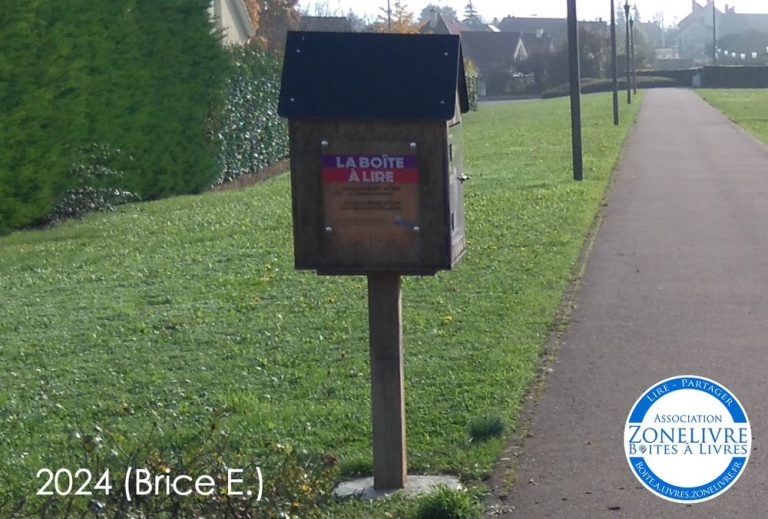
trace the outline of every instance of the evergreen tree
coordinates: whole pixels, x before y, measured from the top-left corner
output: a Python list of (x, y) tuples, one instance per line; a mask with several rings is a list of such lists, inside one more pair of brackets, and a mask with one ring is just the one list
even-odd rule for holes
[(0, 232), (43, 221), (63, 194), (80, 182), (73, 174), (99, 164), (100, 157), (88, 157), (82, 150), (110, 149), (116, 158), (109, 166), (122, 174), (119, 185), (145, 199), (202, 190), (216, 178), (215, 114), (221, 103), (228, 61), (208, 14), (209, 0), (123, 0), (117, 3), (94, 0), (38, 0), (34, 2), (10, 2), (0, 10), (0, 150)]
[(463, 21), (465, 24), (472, 28), (479, 28), (484, 24), (482, 19), (477, 11), (474, 6), (472, 0), (469, 0), (466, 6), (464, 11), (465, 17)]

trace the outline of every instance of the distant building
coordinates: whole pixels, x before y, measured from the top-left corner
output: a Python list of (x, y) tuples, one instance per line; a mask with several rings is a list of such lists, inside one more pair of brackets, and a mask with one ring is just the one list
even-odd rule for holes
[(699, 5), (696, 0), (692, 0), (692, 12), (678, 23), (677, 47), (679, 56), (697, 60), (706, 60), (711, 59), (713, 36), (713, 14), (718, 26), (722, 18), (723, 12), (713, 8), (713, 0), (707, 0), (706, 6)]
[(526, 82), (531, 82), (532, 78), (518, 72), (518, 65), (533, 57), (555, 52), (554, 39), (542, 29), (535, 29), (528, 33), (502, 30), (494, 23), (473, 28), (449, 16), (434, 10), (430, 19), (419, 31), (426, 34), (449, 34), (460, 35), (464, 57), (473, 63), (478, 73), (478, 90), (481, 96), (487, 95), (502, 95)]
[(465, 31), (461, 33), (461, 41), (465, 57), (473, 61), (481, 75), (488, 67), (507, 62), (511, 63), (524, 61), (529, 57), (521, 33)]
[(529, 58), (554, 53), (556, 49), (553, 38), (541, 30), (535, 33), (522, 33), (522, 39), (527, 54)]
[(421, 27), (420, 32), (426, 34), (446, 34), (459, 35), (464, 32), (473, 30), (469, 26), (448, 15), (445, 15), (436, 10), (432, 10), (430, 19)]
[(715, 5), (713, 0), (708, 0), (704, 6), (700, 5), (696, 0), (692, 0), (691, 13), (678, 23), (677, 47), (679, 55), (684, 58), (692, 59), (698, 62), (708, 62), (712, 60), (713, 29), (713, 17), (716, 24), (717, 39), (734, 34), (743, 34), (747, 32), (756, 32), (768, 34), (768, 14), (745, 14), (737, 13), (735, 8), (725, 4), (724, 11), (720, 11)]
[(458, 35), (464, 32), (492, 32), (497, 33), (502, 32), (496, 24), (487, 24), (469, 25), (450, 16), (433, 9), (430, 16), (426, 23), (421, 26), (420, 33), (425, 34), (451, 34)]
[[(512, 16), (508, 16), (501, 20), (499, 27), (502, 32), (517, 32), (527, 34), (543, 34), (549, 36), (556, 47), (567, 42), (567, 20), (563, 18), (516, 17)], [(605, 21), (601, 20), (595, 21), (578, 21), (579, 28), (585, 29), (600, 34), (609, 35), (609, 26)]]
[[(635, 26), (641, 32), (651, 49), (659, 49), (667, 47), (666, 35), (664, 30), (658, 22), (641, 22)], [(673, 41), (668, 44), (673, 46)]]
[(499, 32), (466, 31), (461, 33), (461, 43), (465, 58), (471, 61), (474, 65), (478, 74), (478, 91), (480, 96), (491, 95), (504, 95), (509, 93), (521, 75), (517, 71), (518, 65), (529, 58), (521, 33)]
[(211, 14), (218, 29), (222, 30), (224, 43), (228, 45), (244, 45), (255, 35), (255, 31), (251, 23), (247, 9), (243, 0), (213, 0), (210, 8)]
[(299, 30), (304, 31), (327, 32), (352, 32), (352, 26), (348, 18), (344, 17), (329, 17), (307, 16), (302, 16), (299, 22)]
[(687, 58), (681, 58), (676, 47), (669, 47), (665, 48), (658, 48), (654, 50), (655, 58), (655, 70), (676, 70), (692, 68), (694, 67), (693, 59)]

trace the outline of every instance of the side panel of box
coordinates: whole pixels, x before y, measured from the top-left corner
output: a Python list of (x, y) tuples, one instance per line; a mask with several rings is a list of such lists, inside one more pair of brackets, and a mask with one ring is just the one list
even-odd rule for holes
[(451, 268), (460, 261), (466, 251), (466, 233), (464, 202), (464, 182), (466, 178), (464, 172), (464, 152), (462, 124), (460, 122), (448, 127), (449, 134), (448, 138), (449, 146), (449, 201), (450, 213), (449, 217), (450, 229), (450, 248)]

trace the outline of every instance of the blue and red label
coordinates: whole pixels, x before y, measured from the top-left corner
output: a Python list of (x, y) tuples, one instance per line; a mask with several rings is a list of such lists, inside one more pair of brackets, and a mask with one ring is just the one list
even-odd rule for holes
[(413, 155), (323, 155), (322, 160), (322, 181), (328, 183), (377, 183), (400, 184), (418, 184), (418, 172), (417, 157)]

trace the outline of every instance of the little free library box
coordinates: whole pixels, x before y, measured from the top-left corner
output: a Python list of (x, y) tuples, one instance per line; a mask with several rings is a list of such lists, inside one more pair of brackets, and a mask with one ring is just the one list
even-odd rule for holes
[(468, 111), (468, 99), (459, 36), (304, 32), (289, 32), (287, 40), (278, 114), (289, 119), (294, 244), (296, 269), (315, 269), (321, 274), (368, 274), (380, 272), (425, 275), (452, 268), (465, 252), (465, 232), (462, 184), (464, 180), (461, 129), (461, 114)]

